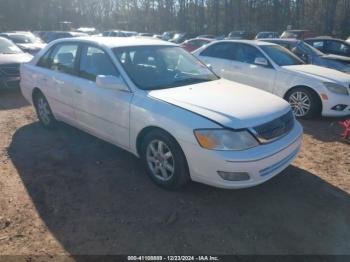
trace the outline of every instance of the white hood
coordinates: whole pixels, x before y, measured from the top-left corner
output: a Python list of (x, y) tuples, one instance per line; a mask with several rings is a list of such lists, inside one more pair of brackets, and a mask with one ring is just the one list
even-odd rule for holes
[(308, 76), (312, 77), (316, 78), (315, 77), (324, 82), (328, 81), (349, 84), (350, 82), (350, 75), (336, 70), (324, 67), (322, 67), (314, 65), (294, 65), (292, 66), (283, 66), (284, 69), (302, 74)]
[(236, 129), (252, 127), (271, 121), (286, 113), (290, 110), (289, 104), (282, 99), (276, 96), (249, 86), (226, 80), (221, 80), (168, 89), (151, 91), (149, 93), (150, 96), (188, 110), (217, 122), (224, 126)]

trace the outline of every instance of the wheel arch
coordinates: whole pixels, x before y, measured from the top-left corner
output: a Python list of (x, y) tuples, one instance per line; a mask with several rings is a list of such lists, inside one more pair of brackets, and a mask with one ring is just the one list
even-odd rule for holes
[(320, 107), (320, 112), (322, 112), (323, 108), (323, 103), (321, 98), (318, 92), (313, 88), (309, 86), (301, 85), (297, 85), (291, 88), (284, 94), (283, 99), (285, 99), (287, 102), (288, 95), (294, 90), (298, 88), (304, 88), (306, 89), (315, 95), (315, 97), (317, 97), (319, 104), (321, 108)]
[(146, 126), (148, 127), (144, 127), (138, 134), (136, 140), (136, 151), (139, 157), (141, 153), (141, 151), (142, 143), (145, 136), (151, 132), (156, 131), (154, 130), (159, 130), (166, 133), (168, 135), (174, 139), (181, 149), (181, 147), (179, 143), (176, 138), (172, 135), (166, 130), (160, 127), (156, 126)]

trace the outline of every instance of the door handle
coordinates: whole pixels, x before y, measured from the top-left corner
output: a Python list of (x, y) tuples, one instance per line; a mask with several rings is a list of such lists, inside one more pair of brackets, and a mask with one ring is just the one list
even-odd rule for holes
[(78, 94), (82, 94), (82, 91), (79, 89), (75, 89), (75, 92)]

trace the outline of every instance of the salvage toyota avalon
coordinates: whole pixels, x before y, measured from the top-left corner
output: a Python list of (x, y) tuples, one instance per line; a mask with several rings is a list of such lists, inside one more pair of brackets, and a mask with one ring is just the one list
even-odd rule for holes
[(151, 179), (160, 186), (169, 189), (175, 189), (183, 186), (191, 180), (222, 188), (232, 189), (250, 187), (260, 184), (270, 179), (288, 167), (300, 151), (302, 135), (302, 127), (296, 120), (288, 103), (279, 97), (251, 87), (219, 78), (195, 57), (175, 45), (158, 40), (131, 38), (120, 39), (92, 37), (58, 40), (50, 44), (30, 62), (21, 66), (21, 90), (26, 99), (34, 105), (40, 121), (45, 128), (53, 128), (59, 120), (65, 122), (111, 143), (123, 148), (140, 157)]

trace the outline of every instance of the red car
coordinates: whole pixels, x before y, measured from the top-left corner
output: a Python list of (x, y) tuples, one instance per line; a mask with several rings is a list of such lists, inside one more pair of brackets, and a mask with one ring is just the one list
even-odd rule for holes
[(207, 44), (212, 42), (215, 39), (203, 38), (193, 38), (195, 39), (191, 39), (187, 40), (181, 44), (181, 47), (188, 51), (188, 52), (192, 52)]

